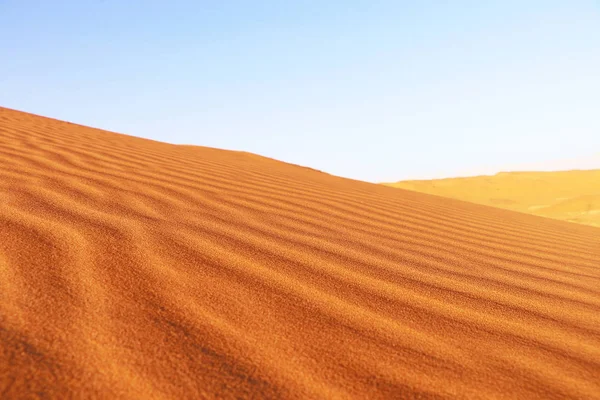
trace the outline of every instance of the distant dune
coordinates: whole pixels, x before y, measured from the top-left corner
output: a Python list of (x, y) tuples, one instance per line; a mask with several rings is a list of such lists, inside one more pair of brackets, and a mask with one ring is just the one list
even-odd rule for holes
[(384, 185), (468, 201), (481, 204), (572, 222), (594, 226), (600, 226), (600, 170), (573, 170), (571, 171), (543, 172), (505, 172), (490, 176), (478, 176), (474, 177), (407, 181), (386, 184)]
[(153, 399), (394, 399), (457, 398), (480, 399), (600, 399), (600, 229), (562, 222), (384, 186), (349, 180), (250, 154), (206, 148), (172, 145), (103, 131), (0, 108), (0, 399), (60, 398)]

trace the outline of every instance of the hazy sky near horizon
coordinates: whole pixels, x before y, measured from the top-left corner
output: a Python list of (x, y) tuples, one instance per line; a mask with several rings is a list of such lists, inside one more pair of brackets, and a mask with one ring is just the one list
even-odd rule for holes
[(541, 1), (409, 1), (391, 0), (218, 1), (90, 0), (84, 1), (0, 0), (0, 105), (108, 130), (162, 141), (248, 151), (351, 178), (377, 182), (482, 174), (534, 165), (541, 170), (545, 161), (584, 158), (600, 151), (600, 0)]

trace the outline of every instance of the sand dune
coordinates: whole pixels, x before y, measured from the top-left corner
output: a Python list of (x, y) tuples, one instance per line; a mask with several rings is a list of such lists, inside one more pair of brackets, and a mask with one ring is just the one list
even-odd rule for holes
[(460, 398), (479, 399), (600, 398), (600, 229), (345, 179), (250, 154), (198, 147), (172, 145), (121, 135), (0, 108), (0, 398), (197, 399), (201, 398), (346, 399)]
[(600, 227), (600, 170), (569, 170), (571, 171), (525, 172), (507, 172), (499, 173), (493, 176), (479, 176), (473, 177), (407, 181), (385, 184), (389, 186), (468, 201), (481, 204), (577, 223)]

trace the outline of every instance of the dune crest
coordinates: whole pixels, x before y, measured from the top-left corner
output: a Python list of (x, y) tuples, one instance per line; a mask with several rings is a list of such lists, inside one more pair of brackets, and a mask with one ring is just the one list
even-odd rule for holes
[(349, 180), (246, 153), (155, 142), (0, 108), (0, 398), (223, 399), (252, 398), (290, 399), (503, 398), (600, 399), (600, 229), (546, 219), (388, 187)]

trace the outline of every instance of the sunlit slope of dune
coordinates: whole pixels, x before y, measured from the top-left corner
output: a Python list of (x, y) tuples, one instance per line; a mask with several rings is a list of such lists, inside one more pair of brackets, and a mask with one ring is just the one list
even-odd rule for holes
[(261, 398), (284, 399), (521, 398), (600, 399), (600, 229), (350, 180), (248, 154), (199, 147), (177, 146), (111, 133), (0, 108), (0, 394), (0, 398), (217, 399)]
[(493, 176), (483, 176), (429, 180), (404, 181), (384, 185), (457, 199), (562, 220), (594, 226), (600, 226), (600, 170), (573, 170), (571, 171), (543, 172), (510, 172), (500, 173)]

